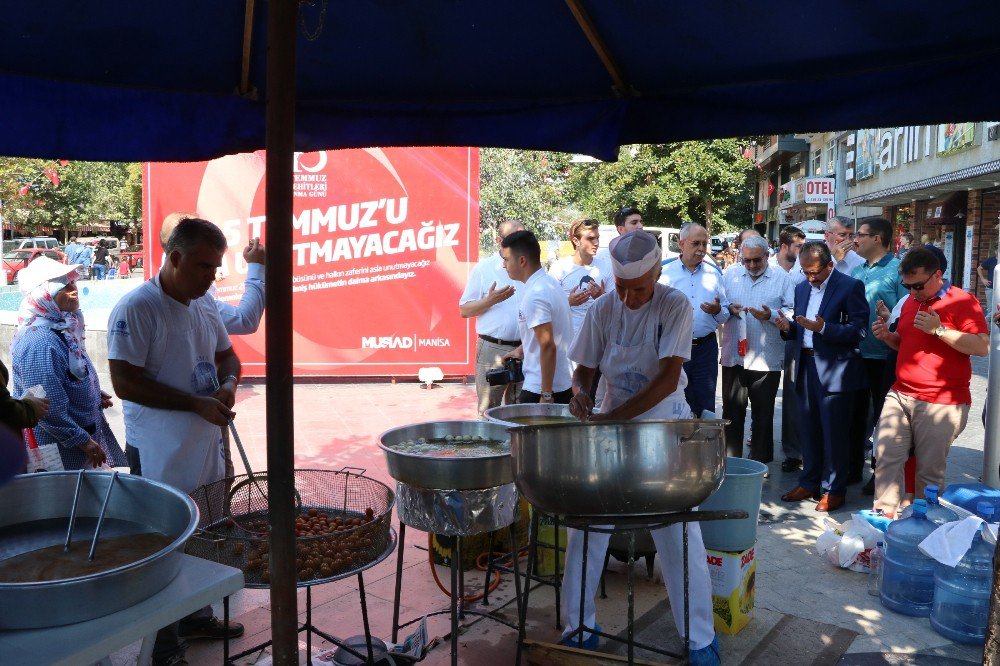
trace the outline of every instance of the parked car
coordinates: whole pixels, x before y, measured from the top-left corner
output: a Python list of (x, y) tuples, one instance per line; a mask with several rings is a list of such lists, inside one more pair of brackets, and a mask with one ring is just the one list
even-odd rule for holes
[(3, 240), (3, 247), (4, 254), (15, 250), (35, 248), (44, 249), (57, 249), (62, 245), (55, 237), (31, 237), (29, 238), (15, 238), (11, 240)]
[(12, 284), (16, 282), (18, 273), (32, 261), (39, 256), (45, 256), (65, 264), (67, 260), (66, 255), (60, 251), (51, 249), (35, 248), (27, 248), (25, 249), (19, 249), (8, 252), (3, 255), (2, 262), (7, 284)]

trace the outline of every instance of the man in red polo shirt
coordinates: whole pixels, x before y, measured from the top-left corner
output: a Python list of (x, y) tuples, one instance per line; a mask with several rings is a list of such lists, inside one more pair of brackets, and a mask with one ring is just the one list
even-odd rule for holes
[(872, 334), (898, 351), (895, 383), (887, 395), (879, 423), (874, 508), (889, 514), (896, 514), (902, 494), (904, 466), (912, 443), (917, 462), (915, 495), (921, 498), (925, 486), (931, 484), (944, 485), (947, 456), (951, 445), (966, 425), (970, 404), (971, 355), (986, 356), (989, 350), (989, 337), (983, 312), (975, 296), (953, 286), (945, 286), (938, 258), (925, 247), (909, 250), (900, 264), (903, 286), (911, 292), (902, 309), (895, 334), (878, 317), (872, 325)]

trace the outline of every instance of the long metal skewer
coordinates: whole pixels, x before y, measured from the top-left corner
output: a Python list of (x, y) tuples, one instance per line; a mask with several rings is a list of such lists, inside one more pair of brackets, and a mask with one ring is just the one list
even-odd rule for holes
[(88, 558), (91, 561), (93, 561), (95, 554), (97, 544), (105, 517), (111, 493), (120, 472), (115, 471), (111, 477), (99, 516)]
[(85, 469), (79, 471), (69, 518), (69, 522), (64, 547), (64, 552), (69, 552), (78, 505), (79, 497)]

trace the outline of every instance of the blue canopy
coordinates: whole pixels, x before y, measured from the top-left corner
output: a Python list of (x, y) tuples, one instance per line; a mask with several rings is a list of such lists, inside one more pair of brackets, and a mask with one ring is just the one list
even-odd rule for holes
[[(554, 149), (613, 159), (620, 144), (859, 127), (993, 119), (1000, 111), (1000, 3), (907, 1), (822, 3), (632, 0), (508, 0), (502, 3), (443, 0), (407, 1), (302, 2), (297, 49), (296, 149), (308, 150), (379, 145), (470, 145)], [(266, 2), (258, 2), (248, 40), (244, 32), (246, 3), (233, 0), (150, 2), (48, 0), (41, 2), (2, 1), (0, 28), (0, 154), (102, 160), (193, 160), (264, 148), (265, 34)]]

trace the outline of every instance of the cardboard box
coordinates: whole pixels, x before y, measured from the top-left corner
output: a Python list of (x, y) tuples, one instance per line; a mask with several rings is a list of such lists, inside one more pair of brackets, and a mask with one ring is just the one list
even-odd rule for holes
[(720, 633), (730, 635), (738, 634), (752, 619), (754, 607), (756, 568), (755, 545), (743, 552), (730, 552), (707, 550), (707, 561), (712, 584), (713, 613), (715, 630)]

